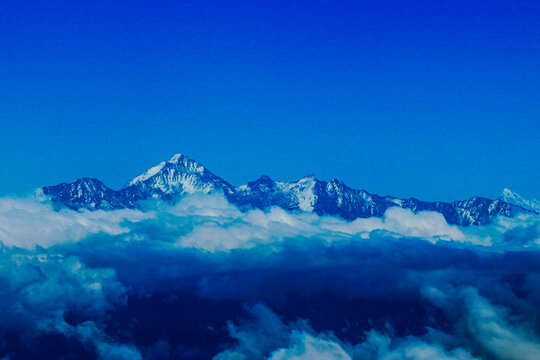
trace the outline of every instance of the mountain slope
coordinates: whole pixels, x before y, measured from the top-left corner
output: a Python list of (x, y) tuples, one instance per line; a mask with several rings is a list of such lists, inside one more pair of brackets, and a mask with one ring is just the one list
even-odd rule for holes
[(270, 206), (278, 206), (287, 210), (299, 210), (309, 212), (314, 212), (320, 215), (337, 215), (349, 220), (353, 220), (357, 218), (382, 217), (387, 209), (391, 207), (399, 207), (409, 209), (414, 212), (427, 211), (432, 211), (441, 213), (449, 224), (470, 225), (488, 224), (494, 216), (500, 215), (510, 217), (528, 210), (519, 206), (507, 203), (501, 200), (492, 200), (480, 197), (476, 197), (466, 200), (449, 203), (445, 202), (426, 202), (414, 198), (406, 199), (401, 199), (389, 196), (384, 197), (361, 190), (352, 189), (339, 180), (335, 179), (329, 182), (321, 181), (311, 175), (294, 182), (283, 182), (275, 181), (266, 176), (237, 188), (235, 193), (229, 196), (229, 201), (241, 207), (254, 207), (263, 209)]
[(336, 215), (348, 220), (371, 217), (382, 217), (388, 208), (397, 206), (417, 212), (424, 211), (433, 211), (441, 213), (449, 224), (470, 225), (480, 225), (490, 223), (494, 217), (499, 215), (511, 217), (524, 212), (538, 212), (533, 207), (525, 208), (525, 199), (507, 196), (513, 202), (500, 199), (494, 200), (478, 197), (450, 203), (444, 202), (426, 202), (414, 198), (402, 199), (389, 196), (381, 196), (362, 190), (353, 189), (336, 179), (329, 182), (319, 180), (313, 174), (293, 182), (276, 181), (267, 176), (263, 176), (256, 180), (235, 188), (225, 180), (217, 176), (200, 164), (186, 156), (177, 153), (169, 160), (151, 168), (129, 181), (125, 187), (116, 191), (109, 188), (96, 179), (84, 178), (71, 183), (44, 187), (37, 190), (36, 194), (50, 199), (58, 206), (65, 206), (71, 209), (104, 209), (137, 208), (141, 200), (156, 198), (173, 203), (186, 194), (198, 192), (205, 193), (222, 192), (231, 203), (244, 210), (254, 208), (264, 209), (273, 206), (277, 206), (289, 211), (313, 212), (322, 215)]
[(131, 202), (135, 202), (148, 198), (157, 197), (169, 201), (173, 201), (178, 197), (184, 194), (189, 194), (197, 192), (207, 193), (217, 191), (221, 191), (227, 194), (234, 192), (234, 187), (221, 178), (215, 175), (203, 166), (195, 161), (186, 156), (180, 154), (176, 154), (169, 160), (149, 169), (144, 173), (134, 178), (122, 189), (117, 193), (120, 197)]
[(507, 203), (519, 206), (532, 211), (540, 212), (540, 200), (532, 199), (525, 199), (520, 195), (506, 188), (505, 188), (501, 194), (500, 193), (499, 199)]
[(35, 191), (35, 197), (50, 199), (57, 205), (63, 205), (73, 210), (86, 209), (92, 210), (97, 209), (102, 209), (109, 210), (130, 207), (134, 207), (135, 204), (127, 202), (118, 196), (118, 192), (109, 188), (96, 178), (81, 178), (72, 183), (63, 183), (52, 186), (47, 186), (40, 188)]

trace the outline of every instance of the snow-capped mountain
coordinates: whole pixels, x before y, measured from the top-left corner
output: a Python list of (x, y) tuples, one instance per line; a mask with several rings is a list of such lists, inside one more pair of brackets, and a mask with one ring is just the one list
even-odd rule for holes
[(531, 211), (540, 212), (540, 200), (532, 199), (525, 199), (520, 195), (506, 188), (505, 188), (501, 194), (499, 195), (499, 199), (505, 202), (522, 207)]
[(140, 200), (156, 197), (170, 201), (174, 201), (178, 197), (184, 194), (189, 194), (197, 192), (207, 193), (217, 191), (221, 191), (226, 195), (230, 194), (234, 192), (234, 187), (221, 178), (215, 175), (203, 166), (190, 158), (181, 154), (176, 154), (169, 160), (149, 169), (144, 173), (131, 180), (124, 188), (120, 190), (118, 195), (125, 199), (135, 203)]
[(72, 209), (103, 209), (136, 208), (139, 201), (151, 198), (158, 198), (168, 201), (174, 201), (183, 195), (198, 192), (208, 193), (221, 190), (225, 195), (234, 192), (234, 187), (208, 170), (203, 166), (188, 157), (181, 154), (176, 154), (169, 160), (151, 168), (130, 181), (121, 189), (117, 191), (110, 189), (97, 179), (83, 178), (69, 184), (65, 183), (53, 186), (47, 186), (37, 189), (35, 193), (38, 197), (51, 199), (55, 204), (62, 204)]
[(414, 198), (406, 199), (401, 199), (389, 196), (381, 196), (362, 190), (352, 189), (339, 180), (335, 179), (329, 182), (318, 180), (312, 174), (295, 182), (286, 182), (274, 181), (267, 176), (263, 176), (257, 180), (236, 188), (236, 192), (228, 196), (229, 201), (240, 207), (246, 207), (265, 208), (271, 206), (278, 206), (287, 210), (299, 210), (309, 212), (314, 212), (320, 215), (338, 215), (348, 220), (353, 220), (357, 218), (382, 217), (387, 209), (391, 207), (399, 207), (410, 209), (415, 212), (426, 211), (433, 211), (441, 213), (449, 224), (472, 225), (488, 224), (494, 216), (500, 215), (510, 217), (527, 210), (519, 206), (507, 203), (501, 200), (492, 200), (480, 197), (476, 197), (466, 200), (449, 203), (445, 202), (426, 202)]
[(450, 224), (471, 225), (487, 224), (496, 216), (501, 215), (511, 217), (524, 212), (539, 212), (534, 203), (527, 202), (516, 194), (495, 200), (479, 197), (450, 203), (444, 202), (426, 202), (414, 198), (406, 199), (371, 194), (364, 190), (353, 189), (336, 179), (329, 182), (319, 180), (313, 175), (309, 175), (297, 181), (289, 182), (276, 181), (264, 175), (258, 179), (236, 188), (223, 179), (215, 175), (202, 165), (184, 155), (176, 154), (168, 161), (160, 163), (128, 182), (126, 186), (119, 190), (112, 190), (96, 179), (84, 178), (73, 183), (42, 187), (36, 191), (36, 196), (48, 198), (58, 206), (65, 206), (71, 209), (106, 209), (135, 208), (140, 205), (139, 201), (152, 198), (157, 198), (170, 202), (175, 202), (186, 194), (198, 192), (206, 193), (222, 192), (230, 202), (242, 209), (258, 208), (262, 209), (272, 206), (277, 206), (290, 211), (314, 212), (320, 215), (337, 215), (349, 220), (371, 217), (381, 217), (388, 208), (395, 206), (410, 209), (415, 212), (426, 211), (435, 211), (441, 213)]
[(134, 204), (125, 202), (122, 198), (118, 196), (118, 192), (111, 189), (95, 178), (81, 178), (72, 183), (62, 183), (57, 185), (44, 187), (40, 188), (35, 191), (35, 196), (44, 199), (49, 198), (57, 205), (63, 205), (73, 210), (86, 209), (102, 209), (109, 210), (130, 207), (134, 207)]

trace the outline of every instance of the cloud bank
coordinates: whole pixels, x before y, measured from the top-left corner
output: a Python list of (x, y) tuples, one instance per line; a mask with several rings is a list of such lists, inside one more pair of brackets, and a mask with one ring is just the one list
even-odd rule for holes
[(540, 218), (530, 215), (512, 219), (500, 218), (488, 226), (464, 228), (448, 225), (440, 214), (427, 212), (416, 214), (400, 208), (390, 208), (383, 218), (359, 219), (349, 222), (334, 217), (288, 212), (278, 208), (240, 212), (220, 195), (191, 195), (173, 207), (157, 202), (148, 202), (142, 210), (95, 211), (55, 211), (49, 204), (30, 199), (0, 198), (0, 297), (0, 358), (163, 359), (415, 359), (540, 359)]

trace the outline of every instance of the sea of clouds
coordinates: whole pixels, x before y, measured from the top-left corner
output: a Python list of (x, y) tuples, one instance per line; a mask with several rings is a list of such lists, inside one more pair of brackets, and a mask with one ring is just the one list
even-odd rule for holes
[(0, 359), (214, 359), (218, 360), (281, 359), (457, 360), (480, 359), (540, 359), (540, 216), (526, 215), (513, 219), (498, 218), (488, 226), (462, 227), (448, 225), (441, 214), (429, 212), (418, 213), (391, 207), (383, 218), (359, 219), (349, 222), (335, 217), (289, 212), (276, 208), (243, 212), (230, 205), (222, 195), (191, 195), (172, 207), (156, 201), (144, 204), (143, 210), (87, 211), (54, 210), (51, 204), (33, 199), (1, 198), (0, 208)]

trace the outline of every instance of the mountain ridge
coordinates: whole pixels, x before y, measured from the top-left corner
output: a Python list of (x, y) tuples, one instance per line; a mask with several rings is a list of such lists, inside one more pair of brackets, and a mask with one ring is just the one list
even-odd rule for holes
[(533, 212), (538, 213), (537, 209), (521, 206), (528, 203), (522, 197), (510, 196), (510, 191), (502, 192), (507, 195), (494, 200), (476, 196), (466, 200), (447, 202), (436, 201), (432, 202), (424, 201), (414, 198), (402, 199), (391, 196), (382, 196), (351, 188), (338, 179), (327, 181), (319, 180), (312, 173), (296, 181), (276, 181), (266, 175), (240, 186), (235, 187), (194, 160), (182, 154), (175, 154), (172, 158), (148, 169), (128, 182), (123, 188), (114, 191), (96, 178), (82, 178), (74, 182), (42, 187), (36, 190), (36, 196), (49, 199), (58, 207), (64, 206), (73, 210), (109, 210), (140, 207), (140, 200), (156, 198), (173, 203), (187, 194), (198, 192), (207, 193), (222, 192), (228, 200), (242, 210), (254, 208), (264, 209), (275, 205), (289, 211), (313, 212), (322, 215), (336, 215), (348, 220), (371, 217), (382, 217), (388, 208), (396, 206), (412, 210), (413, 212), (432, 211), (441, 213), (449, 224), (464, 225), (484, 225), (490, 223), (494, 217), (499, 215), (511, 217), (521, 213)]
[(540, 212), (540, 200), (534, 199), (526, 199), (518, 193), (514, 192), (507, 188), (505, 188), (499, 196), (498, 198), (501, 200), (514, 205), (520, 206), (526, 209), (536, 212)]

